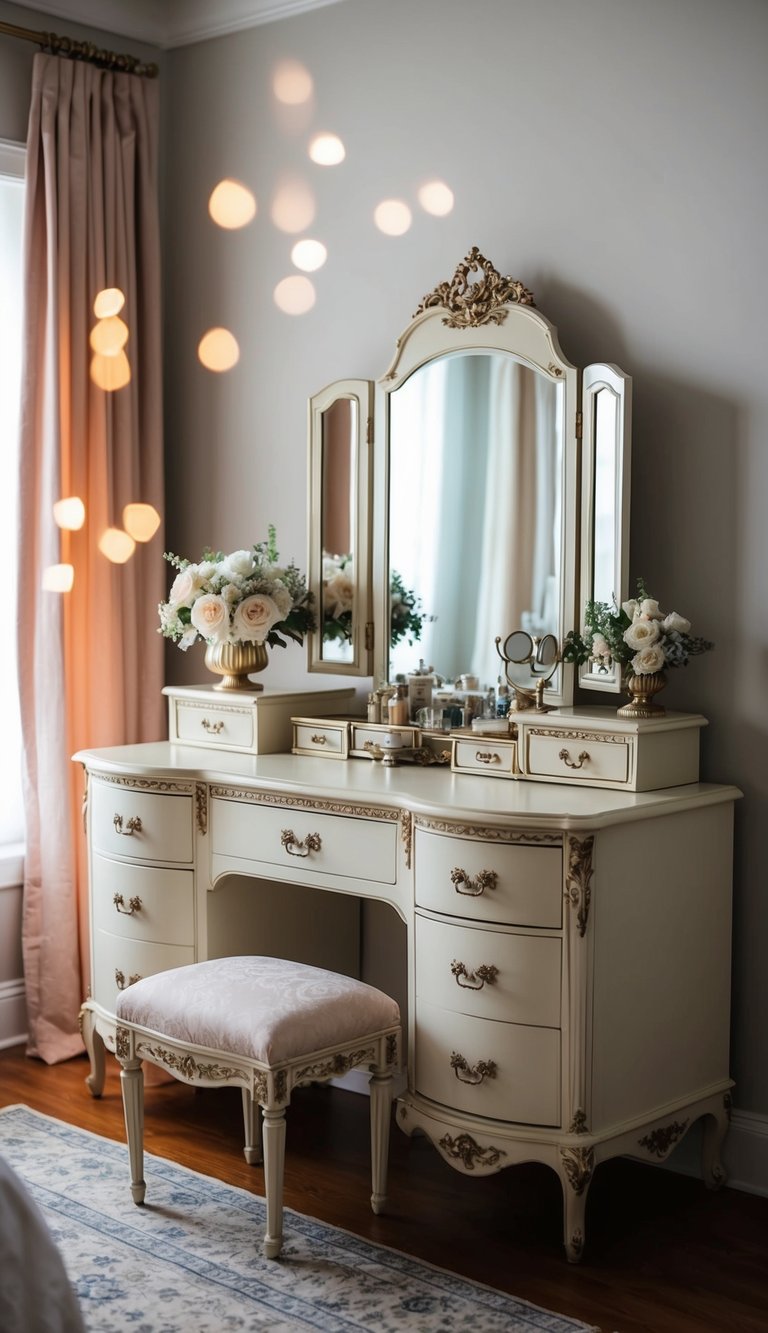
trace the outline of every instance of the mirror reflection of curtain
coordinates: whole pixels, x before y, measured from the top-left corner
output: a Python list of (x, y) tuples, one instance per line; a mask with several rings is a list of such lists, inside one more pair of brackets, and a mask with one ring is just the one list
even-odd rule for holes
[(337, 399), (323, 414), (323, 446), (322, 541), (324, 550), (333, 555), (347, 555), (352, 553), (352, 458), (356, 428), (355, 417), (356, 405), (349, 399)]

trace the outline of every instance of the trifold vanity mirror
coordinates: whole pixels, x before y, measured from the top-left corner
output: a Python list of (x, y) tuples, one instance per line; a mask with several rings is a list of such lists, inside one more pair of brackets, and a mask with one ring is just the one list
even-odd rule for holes
[[(310, 638), (309, 670), (390, 680), (413, 671), (421, 660), (448, 681), (469, 674), (483, 687), (494, 685), (501, 670), (495, 641), (519, 629), (537, 640), (552, 634), (560, 645), (569, 629), (580, 624), (585, 601), (627, 597), (630, 418), (630, 379), (611, 364), (590, 365), (580, 372), (562, 356), (555, 328), (534, 307), (533, 295), (517, 280), (503, 277), (475, 247), (448, 280), (425, 297), (397, 343), (393, 363), (379, 382), (340, 380), (310, 400), (309, 582), (317, 601), (319, 628)], [(573, 693), (573, 667), (558, 662), (545, 691), (549, 705), (569, 704)], [(585, 687), (619, 691), (619, 676), (586, 668), (579, 681)]]

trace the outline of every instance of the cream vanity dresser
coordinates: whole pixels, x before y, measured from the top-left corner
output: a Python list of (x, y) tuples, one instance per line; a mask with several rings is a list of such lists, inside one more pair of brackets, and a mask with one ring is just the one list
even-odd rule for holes
[[(82, 1014), (94, 1096), (104, 1085), (104, 1049), (115, 1050), (115, 994), (140, 976), (209, 956), (211, 906), (230, 875), (318, 889), (335, 898), (388, 903), (406, 925), (408, 948), (408, 1069), (396, 1116), (405, 1133), (423, 1132), (451, 1165), (472, 1178), (531, 1160), (556, 1170), (563, 1185), (565, 1249), (571, 1261), (583, 1254), (587, 1190), (598, 1163), (619, 1154), (663, 1161), (695, 1121), (704, 1117), (703, 1174), (711, 1186), (724, 1182), (719, 1153), (728, 1124), (732, 825), (737, 788), (698, 782), (698, 739), (705, 719), (678, 713), (628, 720), (616, 716), (617, 698), (599, 708), (572, 708), (573, 669), (559, 662), (545, 693), (555, 712), (520, 711), (503, 739), (460, 734), (447, 739), (452, 764), (348, 759), (344, 691), (302, 698), (169, 689), (171, 742), (83, 752), (91, 882), (92, 990)], [(425, 617), (421, 638), (447, 675), (492, 673), (493, 634), (521, 623), (530, 634), (564, 636), (583, 600), (607, 586), (626, 596), (628, 380), (612, 366), (577, 371), (564, 360), (551, 325), (528, 304), (529, 294), (475, 253), (425, 301), (398, 344), (396, 362), (378, 386), (342, 380), (310, 404), (310, 571), (324, 622), (310, 647), (311, 670), (389, 679), (403, 654), (390, 599), (417, 589)], [(428, 550), (410, 551), (409, 489), (416, 490), (426, 532), (438, 541), (473, 504), (475, 587), (486, 584), (491, 598), (468, 600), (433, 577)], [(343, 639), (322, 576), (323, 558), (343, 550), (356, 579), (353, 611)], [(520, 455), (513, 470), (522, 490), (505, 518), (498, 509), (499, 477), (512, 484), (496, 438), (527, 416), (533, 424), (501, 436)], [(347, 486), (352, 528), (331, 535), (329, 507), (316, 501), (336, 468), (335, 488)], [(449, 440), (450, 424), (460, 416), (471, 433), (473, 470), (479, 472), (479, 422), (486, 434), (483, 485), (470, 497), (466, 436)], [(494, 540), (519, 555), (513, 577), (494, 570), (487, 529), (503, 520)], [(436, 568), (448, 578), (467, 573), (468, 547), (453, 561), (442, 544)], [(407, 759), (434, 759), (440, 748), (417, 734)], [(582, 685), (617, 688), (618, 680), (584, 671)], [(311, 719), (297, 724), (300, 753), (291, 753), (290, 716)], [(409, 477), (394, 475), (401, 447), (411, 458)], [(435, 490), (448, 527), (429, 521)], [(413, 439), (430, 454), (420, 475)], [(273, 708), (283, 731), (261, 724)], [(240, 951), (235, 919), (229, 951)], [(423, 436), (429, 418), (437, 438)]]

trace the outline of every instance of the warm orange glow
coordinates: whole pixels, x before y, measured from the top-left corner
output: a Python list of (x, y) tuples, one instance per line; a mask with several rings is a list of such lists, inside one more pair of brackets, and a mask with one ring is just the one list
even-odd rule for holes
[(214, 222), (226, 229), (236, 229), (246, 226), (256, 214), (257, 210), (256, 200), (252, 192), (243, 184), (235, 180), (227, 178), (219, 182), (210, 195), (208, 207), (210, 215)]
[(74, 570), (73, 565), (66, 563), (47, 566), (43, 571), (42, 578), (42, 590), (61, 593), (70, 591), (74, 581)]
[(160, 526), (161, 520), (159, 513), (151, 504), (137, 502), (126, 505), (123, 510), (123, 522), (125, 530), (136, 542), (148, 542), (155, 534)]
[(111, 562), (118, 564), (124, 564), (130, 559), (135, 550), (135, 541), (128, 533), (118, 528), (110, 527), (103, 532), (98, 544), (101, 551)]
[(119, 288), (113, 287), (104, 289), (97, 294), (93, 305), (94, 314), (100, 319), (119, 314), (125, 303), (125, 296)]
[(311, 98), (313, 90), (313, 79), (306, 67), (296, 60), (283, 60), (276, 68), (273, 77), (273, 89), (276, 99), (283, 104), (293, 106), (305, 103)]
[(374, 212), (374, 221), (379, 230), (388, 235), (397, 236), (404, 234), (410, 228), (412, 218), (411, 211), (407, 204), (400, 200), (390, 199), (380, 202)]
[(331, 133), (322, 133), (314, 137), (309, 144), (309, 155), (312, 161), (320, 165), (336, 165), (343, 161), (346, 155), (344, 145), (339, 137)]
[(117, 356), (128, 340), (129, 334), (128, 328), (124, 321), (117, 316), (110, 316), (99, 320), (92, 330), (89, 341), (94, 352), (106, 357)]
[(274, 302), (285, 313), (293, 315), (300, 315), (306, 313), (314, 306), (316, 299), (315, 289), (310, 279), (297, 275), (293, 275), (282, 280), (276, 287), (274, 291)]
[(315, 216), (316, 207), (314, 193), (302, 179), (286, 179), (279, 187), (273, 199), (271, 207), (271, 216), (275, 226), (283, 232), (294, 234), (304, 230), (310, 226)]
[(198, 357), (203, 366), (212, 371), (218, 373), (228, 371), (237, 364), (240, 354), (239, 346), (233, 334), (228, 329), (217, 327), (207, 331), (200, 341), (198, 348)]
[(85, 521), (85, 505), (79, 497), (74, 496), (63, 498), (53, 504), (54, 519), (59, 528), (73, 531), (81, 529)]
[(296, 267), (306, 272), (314, 272), (325, 264), (327, 257), (327, 249), (322, 242), (307, 238), (296, 243), (291, 252), (291, 259)]
[(452, 191), (443, 181), (435, 180), (424, 184), (418, 191), (418, 199), (423, 209), (431, 215), (440, 217), (445, 216), (452, 211), (454, 204), (454, 196)]
[(130, 382), (131, 376), (130, 366), (125, 352), (121, 350), (115, 355), (105, 356), (96, 353), (91, 360), (90, 375), (92, 380), (98, 387), (107, 392), (112, 392), (123, 388)]

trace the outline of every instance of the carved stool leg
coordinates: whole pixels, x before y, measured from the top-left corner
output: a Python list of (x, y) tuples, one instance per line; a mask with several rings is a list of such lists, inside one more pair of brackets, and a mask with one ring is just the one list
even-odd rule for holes
[(242, 1088), (242, 1096), (245, 1136), (244, 1154), (246, 1162), (250, 1165), (259, 1164), (262, 1160), (262, 1152), (260, 1138), (259, 1106), (247, 1088)]
[(561, 1166), (559, 1172), (563, 1190), (564, 1212), (564, 1244), (567, 1258), (570, 1263), (580, 1262), (585, 1244), (585, 1216), (587, 1195), (594, 1169), (594, 1154), (592, 1148), (560, 1148)]
[(371, 1205), (374, 1214), (382, 1213), (386, 1204), (386, 1198), (390, 1129), (391, 1107), (393, 1092), (393, 1080), (391, 1071), (383, 1071), (375, 1070), (369, 1082), (370, 1098), (372, 1186)]
[(722, 1187), (727, 1182), (727, 1174), (722, 1163), (721, 1156), (722, 1147), (729, 1127), (729, 1116), (725, 1104), (721, 1111), (708, 1114), (703, 1117), (702, 1156), (701, 1154), (702, 1175), (707, 1188), (715, 1190)]
[(286, 1129), (285, 1108), (274, 1110), (264, 1109), (263, 1125), (264, 1180), (267, 1209), (267, 1225), (263, 1249), (266, 1258), (275, 1258), (282, 1248), (283, 1232), (282, 1220), (283, 1212), (283, 1187)]
[(105, 1048), (103, 1040), (99, 1033), (95, 1030), (93, 1013), (89, 1010), (84, 1008), (80, 1012), (82, 1036), (90, 1064), (90, 1074), (85, 1078), (86, 1085), (94, 1098), (99, 1098), (102, 1094), (105, 1081)]
[(124, 1114), (129, 1153), (131, 1176), (131, 1191), (134, 1202), (139, 1205), (144, 1202), (146, 1187), (143, 1177), (144, 1092), (144, 1078), (141, 1060), (132, 1059), (121, 1066), (121, 1084)]

